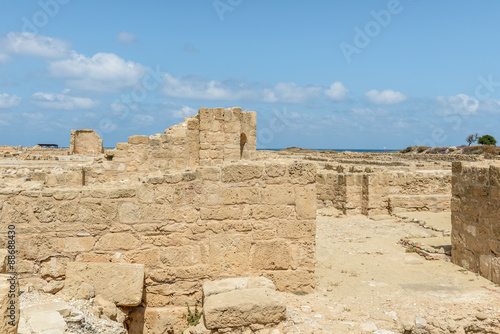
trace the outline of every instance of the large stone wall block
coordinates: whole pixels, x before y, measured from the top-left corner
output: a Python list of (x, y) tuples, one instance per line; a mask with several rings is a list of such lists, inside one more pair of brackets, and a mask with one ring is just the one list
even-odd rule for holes
[(64, 292), (71, 297), (75, 295), (82, 285), (87, 285), (93, 287), (96, 295), (100, 295), (105, 299), (114, 303), (118, 306), (136, 306), (140, 304), (142, 299), (144, 282), (144, 264), (102, 263), (94, 263), (68, 262), (66, 270), (66, 279)]
[(253, 179), (260, 178), (262, 175), (263, 170), (263, 166), (252, 165), (240, 164), (235, 164), (233, 165), (225, 166), (222, 170), (222, 181), (229, 183), (241, 182)]

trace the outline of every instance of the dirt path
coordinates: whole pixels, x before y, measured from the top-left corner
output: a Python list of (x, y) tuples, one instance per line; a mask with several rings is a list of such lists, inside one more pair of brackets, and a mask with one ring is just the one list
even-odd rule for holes
[(414, 223), (397, 222), (395, 218), (375, 222), (363, 216), (340, 218), (319, 216), (317, 220), (316, 271), (317, 286), (316, 293), (303, 296), (287, 294), (290, 319), (284, 331), (301, 333), (389, 333), (380, 330), (389, 330), (397, 333), (500, 333), (500, 287), (451, 263), (440, 260), (429, 261), (415, 253), (409, 253), (396, 242), (405, 237), (429, 237), (433, 232)]

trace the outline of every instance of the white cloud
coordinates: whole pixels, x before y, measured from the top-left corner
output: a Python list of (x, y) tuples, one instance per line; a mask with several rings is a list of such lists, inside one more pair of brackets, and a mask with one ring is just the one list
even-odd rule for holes
[(177, 118), (183, 118), (193, 116), (197, 114), (196, 110), (195, 110), (192, 108), (184, 105), (180, 108), (177, 108), (169, 112), (173, 115), (171, 116), (173, 116)]
[(355, 115), (369, 115), (374, 113), (373, 110), (372, 110), (368, 108), (353, 108), (352, 111)]
[(128, 45), (134, 44), (137, 40), (136, 35), (133, 34), (125, 31), (121, 31), (117, 36), (116, 39), (119, 43), (123, 44)]
[(60, 39), (48, 37), (42, 35), (26, 32), (11, 32), (0, 39), (0, 49), (2, 49), (4, 53), (10, 54), (30, 56), (55, 59), (53, 58), (63, 58), (74, 52), (69, 49), (70, 45), (69, 43)]
[(387, 105), (398, 104), (404, 102), (408, 98), (404, 94), (392, 90), (388, 90), (380, 91), (373, 89), (364, 94), (366, 98), (369, 103), (380, 105)]
[(475, 98), (469, 96), (465, 94), (458, 94), (455, 96), (448, 96), (450, 97), (438, 96), (436, 99), (439, 105), (439, 112), (443, 114), (452, 115), (463, 115), (476, 114), (479, 107), (479, 101)]
[(294, 83), (278, 83), (275, 87), (272, 93), (276, 100), (277, 101), (282, 102), (297, 103), (304, 102), (311, 99), (317, 98), (323, 92), (323, 88), (319, 86), (315, 86), (311, 85), (302, 87), (297, 85)]
[(38, 92), (33, 94), (31, 102), (39, 107), (44, 109), (63, 110), (71, 110), (86, 109), (90, 109), (98, 105), (98, 102), (91, 100), (93, 99), (82, 97), (76, 97), (67, 95), (67, 90), (63, 93), (59, 94)]
[(10, 56), (8, 54), (4, 53), (1, 53), (0, 51), (0, 64), (2, 64), (8, 62), (10, 60)]
[(142, 114), (136, 114), (138, 115), (134, 115), (134, 122), (141, 125), (148, 124), (152, 123), (154, 121), (154, 117), (150, 115)]
[(19, 97), (15, 95), (13, 95), (11, 96), (5, 93), (4, 94), (0, 94), (0, 108), (3, 109), (15, 107), (19, 105), (20, 105), (22, 99)]
[(147, 69), (143, 65), (130, 61), (126, 61), (114, 54), (110, 53), (98, 53), (91, 58), (86, 57), (75, 53), (71, 58), (62, 60), (52, 61), (49, 65), (49, 72), (52, 76), (65, 79), (68, 85), (80, 89), (94, 91), (99, 91), (114, 92), (124, 88), (131, 88), (138, 84), (139, 80), (145, 75)]
[(264, 102), (278, 102), (299, 103), (319, 97), (323, 91), (322, 87), (313, 85), (305, 86), (299, 86), (294, 83), (279, 83), (273, 88), (257, 89), (241, 83), (228, 82), (224, 82), (196, 77), (187, 77), (181, 78), (175, 77), (167, 73), (164, 75), (163, 86), (163, 93), (169, 97), (184, 98), (206, 100), (246, 100)]
[(324, 91), (325, 95), (334, 101), (340, 101), (345, 99), (347, 94), (349, 91), (343, 84), (342, 82), (337, 81), (330, 85), (330, 87)]
[(21, 115), (25, 118), (27, 118), (33, 120), (42, 120), (46, 117), (42, 113), (38, 112), (39, 113), (24, 113)]
[(205, 99), (206, 100), (223, 100), (234, 99), (234, 94), (229, 89), (225, 88), (221, 82), (210, 80), (204, 80), (200, 78), (176, 78), (168, 73), (164, 75), (164, 93), (168, 96), (180, 98)]

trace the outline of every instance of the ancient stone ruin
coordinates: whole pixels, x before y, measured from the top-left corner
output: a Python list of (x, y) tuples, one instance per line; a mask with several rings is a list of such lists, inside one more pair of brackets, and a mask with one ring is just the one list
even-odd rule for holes
[[(286, 319), (285, 307), (278, 292), (314, 292), (316, 286), (315, 271), (316, 215), (333, 216), (363, 215), (369, 217), (396, 215), (402, 212), (453, 212), (453, 262), (500, 283), (498, 195), (500, 168), (482, 162), (454, 163), (452, 176), (451, 161), (457, 157), (437, 156), (428, 161), (417, 157), (410, 158), (396, 153), (379, 155), (338, 153), (333, 157), (317, 152), (289, 151), (273, 152), (256, 150), (256, 113), (234, 108), (201, 108), (198, 114), (154, 136), (130, 136), (127, 143), (117, 143), (115, 149), (103, 149), (103, 142), (93, 130), (73, 130), (69, 149), (24, 148), (4, 151), (0, 166), (0, 214), (4, 236), (11, 224), (16, 229), (17, 271), (22, 287), (88, 300), (97, 300), (103, 316), (124, 324), (130, 334), (180, 333), (185, 327), (186, 304), (203, 306), (205, 331), (233, 332), (243, 329), (255, 332), (269, 328)], [(1, 238), (0, 248), (8, 248), (7, 238)], [(479, 160), (478, 156), (463, 156), (463, 160)], [(76, 316), (70, 312), (60, 318)]]

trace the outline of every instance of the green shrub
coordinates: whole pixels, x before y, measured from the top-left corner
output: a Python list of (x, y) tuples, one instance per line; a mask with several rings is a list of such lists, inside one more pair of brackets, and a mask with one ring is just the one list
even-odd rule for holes
[(493, 137), (489, 135), (484, 135), (478, 139), (478, 144), (485, 145), (496, 145), (497, 142), (494, 137)]
[(408, 147), (400, 151), (400, 153), (408, 153), (413, 151), (413, 147), (412, 146), (408, 146)]
[(475, 154), (478, 155), (483, 153), (483, 150), (482, 149), (479, 149), (472, 151), (471, 154)]
[(188, 327), (198, 325), (201, 318), (203, 314), (203, 312), (199, 312), (197, 308), (198, 303), (196, 300), (195, 304), (195, 308), (194, 312), (192, 312), (187, 302), (186, 303), (188, 313), (183, 315), (183, 318), (185, 318), (187, 322)]
[(420, 153), (421, 153), (429, 149), (429, 147), (423, 146), (418, 146), (417, 148), (417, 152)]

